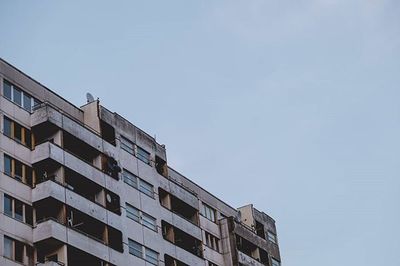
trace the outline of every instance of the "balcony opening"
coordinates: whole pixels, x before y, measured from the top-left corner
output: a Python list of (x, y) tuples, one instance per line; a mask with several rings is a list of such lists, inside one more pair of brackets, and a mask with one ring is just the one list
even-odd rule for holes
[(102, 163), (101, 161), (102, 167), (102, 171), (113, 178), (117, 180), (119, 180), (119, 174), (122, 170), (118, 163), (112, 156), (107, 156), (109, 155), (102, 154)]
[(108, 142), (115, 146), (116, 146), (115, 135), (115, 129), (109, 124), (102, 120), (100, 120), (100, 125), (101, 137)]
[(183, 201), (160, 188), (159, 189), (159, 195), (160, 203), (161, 205), (194, 224), (198, 225), (198, 210)]
[(165, 266), (190, 266), (172, 257), (167, 254), (164, 255)]
[(66, 187), (71, 190), (83, 197), (104, 207), (108, 210), (113, 212), (119, 215), (121, 214), (120, 207), (120, 197), (116, 194), (112, 192), (105, 189), (96, 183), (90, 180), (76, 172), (66, 167), (65, 172), (65, 179)]
[(33, 166), (35, 171), (36, 175), (35, 185), (44, 182), (48, 180), (57, 181), (55, 182), (63, 183), (62, 177), (60, 172), (61, 166), (59, 163), (51, 159), (47, 159), (37, 163)]
[(260, 237), (264, 239), (265, 239), (265, 235), (264, 226), (263, 224), (257, 221), (255, 221), (255, 226), (256, 234)]
[(260, 261), (262, 264), (270, 266), (269, 265), (269, 259), (267, 251), (263, 250), (264, 249), (259, 249), (260, 257)]
[(57, 134), (61, 134), (59, 128), (52, 123), (48, 121), (45, 122), (35, 126), (32, 128), (32, 132), (35, 137), (35, 145), (38, 145), (47, 141), (51, 141), (49, 142), (55, 143), (61, 146), (60, 142), (56, 140), (58, 136), (57, 135)]
[(197, 256), (202, 258), (203, 254), (202, 255), (202, 250), (201, 241), (181, 230), (175, 227), (164, 221), (162, 221), (162, 228), (163, 238), (168, 241), (185, 250)]
[(93, 165), (94, 163), (95, 158), (99, 156), (100, 152), (85, 142), (81, 140), (66, 132), (63, 132), (63, 145), (64, 149), (72, 154), (77, 157), (87, 162), (88, 163)]
[(156, 155), (155, 158), (155, 165), (157, 172), (161, 175), (165, 177), (168, 177), (168, 169), (166, 161), (163, 160), (163, 159)]
[(256, 257), (257, 250), (257, 246), (252, 243), (249, 241), (237, 235), (236, 236), (236, 241), (237, 249), (247, 255), (257, 260), (259, 259), (257, 255)]
[(68, 265), (76, 266), (79, 265), (101, 266), (103, 266), (107, 265), (111, 266), (111, 264), (108, 264), (100, 259), (90, 254), (71, 246), (68, 246), (67, 259), (68, 257)]
[(63, 248), (65, 248), (65, 245), (61, 242), (57, 240), (53, 239), (50, 240), (42, 243), (38, 243), (36, 244), (37, 256), (37, 262), (39, 263), (46, 264), (46, 262), (55, 262), (57, 266), (58, 265), (65, 265), (64, 261), (65, 262), (59, 254), (63, 254)]
[(66, 220), (66, 218), (62, 203), (52, 198), (47, 198), (45, 199), (44, 199), (34, 203), (34, 206), (36, 210), (36, 224), (38, 224), (44, 222), (48, 220), (52, 220), (56, 221), (61, 224), (65, 224)]
[(120, 252), (123, 252), (123, 245), (122, 232), (119, 231), (111, 227), (108, 227), (108, 245), (112, 248)]

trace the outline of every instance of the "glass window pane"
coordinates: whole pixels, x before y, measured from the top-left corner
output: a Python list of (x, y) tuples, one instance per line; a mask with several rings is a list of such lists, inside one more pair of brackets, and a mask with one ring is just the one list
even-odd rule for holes
[(137, 158), (139, 159), (147, 164), (151, 163), (150, 162), (150, 153), (140, 147), (137, 147)]
[(122, 149), (133, 155), (134, 155), (134, 143), (129, 140), (126, 138), (122, 136), (121, 137), (121, 141), (120, 145)]
[(272, 258), (271, 260), (272, 262), (272, 266), (280, 266), (280, 262)]
[(16, 160), (14, 160), (15, 164), (15, 170), (14, 177), (20, 181), (22, 181), (22, 163)]
[(141, 245), (138, 243), (134, 241), (129, 239), (129, 253), (136, 256), (143, 258), (143, 256), (142, 245)]
[(10, 157), (6, 155), (4, 155), (4, 171), (7, 175), (11, 176), (12, 174), (12, 162)]
[(6, 236), (4, 236), (4, 256), (10, 259), (13, 259), (13, 240), (9, 238)]
[(12, 217), (12, 201), (11, 197), (5, 194), (4, 195), (4, 213), (7, 215)]
[(39, 106), (41, 104), (40, 101), (34, 98), (33, 101), (33, 105), (32, 110), (33, 110)]
[(124, 169), (122, 174), (123, 176), (124, 182), (131, 186), (135, 188), (138, 188), (137, 179), (137, 177), (133, 174), (129, 172)]
[(15, 219), (20, 220), (18, 221), (23, 221), (23, 203), (17, 200), (14, 200), (15, 210)]
[(139, 190), (145, 194), (151, 197), (155, 196), (154, 195), (153, 186), (145, 181), (141, 180), (140, 181), (140, 186)]
[(128, 204), (126, 204), (126, 208), (127, 216), (128, 218), (132, 219), (137, 222), (140, 222), (140, 215), (139, 210)]
[(28, 94), (24, 93), (23, 94), (23, 108), (28, 111), (30, 112), (31, 110), (31, 98)]
[(145, 260), (150, 263), (156, 265), (158, 265), (158, 253), (148, 248), (145, 248)]
[(147, 214), (143, 213), (143, 225), (155, 231), (157, 230), (156, 219)]
[(22, 95), (22, 91), (14, 86), (13, 95), (13, 101), (20, 106), (22, 105), (22, 98), (21, 100)]
[(15, 123), (14, 124), (14, 139), (17, 140), (17, 141), (22, 143), (22, 128), (19, 124)]
[(12, 123), (11, 120), (6, 117), (4, 117), (3, 130), (4, 134), (9, 137), (11, 138), (12, 137), (11, 132)]
[(4, 80), (3, 85), (3, 96), (8, 99), (11, 100), (12, 100), (12, 95), (11, 93), (12, 89), (11, 85), (8, 81)]
[(15, 260), (18, 262), (23, 263), (23, 256), (24, 246), (21, 242), (17, 241), (15, 241)]

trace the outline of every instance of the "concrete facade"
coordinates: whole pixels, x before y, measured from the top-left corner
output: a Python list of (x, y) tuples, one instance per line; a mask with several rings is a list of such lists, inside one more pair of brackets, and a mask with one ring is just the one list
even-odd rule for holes
[(91, 101), (81, 107), (75, 106), (6, 62), (0, 59), (0, 120), (1, 124), (0, 149), (0, 265), (162, 265), (173, 266), (186, 265), (219, 266), (228, 265), (277, 266), (281, 264), (275, 221), (269, 216), (250, 205), (236, 209), (217, 198), (169, 166), (165, 146), (124, 118), (100, 105), (98, 100)]

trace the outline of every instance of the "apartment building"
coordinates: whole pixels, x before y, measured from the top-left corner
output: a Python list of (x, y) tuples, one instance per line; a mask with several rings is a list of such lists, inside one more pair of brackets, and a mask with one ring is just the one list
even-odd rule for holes
[(49, 266), (64, 265), (158, 265), (175, 266), (190, 265), (219, 266), (227, 265), (276, 266), (281, 265), (275, 221), (269, 216), (250, 205), (236, 209), (217, 198), (169, 166), (165, 146), (118, 114), (100, 105), (99, 101), (89, 98), (85, 105), (77, 107), (3, 60), (0, 60), (0, 122), (1, 126), (0, 147), (0, 266), (33, 265)]

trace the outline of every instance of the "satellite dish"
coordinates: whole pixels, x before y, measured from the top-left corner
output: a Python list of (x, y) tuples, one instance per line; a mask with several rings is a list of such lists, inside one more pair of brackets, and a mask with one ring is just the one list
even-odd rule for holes
[(110, 195), (108, 194), (107, 193), (106, 198), (109, 203), (111, 203), (112, 200)]
[(94, 101), (94, 98), (92, 94), (88, 92), (87, 94), (86, 92), (87, 103), (90, 103)]

